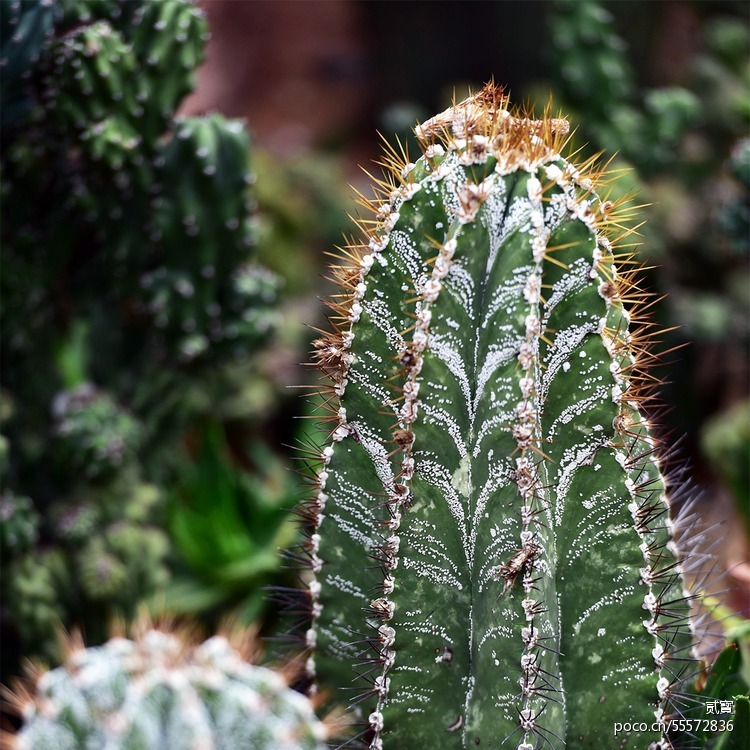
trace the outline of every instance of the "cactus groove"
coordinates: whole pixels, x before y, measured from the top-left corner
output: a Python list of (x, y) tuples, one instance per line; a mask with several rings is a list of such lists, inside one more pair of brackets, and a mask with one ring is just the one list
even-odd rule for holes
[(646, 306), (627, 254), (634, 219), (627, 205), (614, 205), (602, 194), (611, 176), (593, 160), (577, 165), (563, 157), (569, 124), (558, 118), (531, 119), (512, 109), (502, 91), (492, 85), (415, 129), (424, 154), (413, 164), (391, 151), (386, 158), (390, 178), (378, 184), (376, 200), (362, 200), (375, 216), (359, 223), (365, 238), (342, 249), (343, 262), (334, 271), (342, 290), (333, 304), (333, 330), (316, 342), (316, 360), (332, 383), (326, 391), (332, 430), (305, 514), (312, 521), (305, 549), (311, 571), (308, 674), (318, 685), (357, 705), (364, 724), (361, 740), (373, 750), (396, 748), (667, 748), (683, 746), (658, 730), (612, 738), (615, 722), (646, 722), (684, 714), (683, 682), (693, 671), (688, 597), (683, 589), (657, 447), (640, 408), (650, 395), (646, 326), (629, 330)]

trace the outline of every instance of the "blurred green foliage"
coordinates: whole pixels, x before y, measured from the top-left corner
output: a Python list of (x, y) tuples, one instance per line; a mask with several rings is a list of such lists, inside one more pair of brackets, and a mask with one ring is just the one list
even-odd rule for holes
[(736, 499), (736, 505), (740, 515), (744, 522), (746, 534), (750, 540), (750, 398), (734, 405), (725, 411), (713, 416), (705, 425), (701, 434), (703, 451), (720, 477)]
[(212, 611), (234, 611), (240, 623), (248, 625), (257, 619), (263, 610), (265, 595), (264, 587), (279, 569), (278, 549), (288, 547), (296, 537), (296, 526), (290, 511), (296, 502), (296, 488), (285, 467), (268, 447), (257, 441), (250, 445), (245, 461), (252, 461), (252, 472), (241, 469), (230, 458), (230, 447), (218, 422), (202, 426), (198, 434), (199, 445), (192, 465), (182, 474), (172, 492), (168, 508), (167, 524), (182, 562), (165, 592), (158, 594), (167, 612), (196, 614)]
[(290, 295), (308, 294), (317, 289), (323, 254), (341, 242), (343, 228), (347, 225), (346, 211), (354, 208), (350, 189), (346, 183), (340, 158), (333, 154), (317, 153), (302, 156), (286, 162), (282, 162), (258, 149), (254, 154), (254, 166), (257, 178), (254, 186), (258, 204), (258, 254), (261, 261), (285, 279), (285, 291)]
[[(279, 463), (257, 442), (252, 465), (243, 465), (217, 437), (223, 422), (267, 413), (273, 389), (247, 388), (258, 377), (258, 358), (278, 328), (279, 277), (256, 262), (248, 134), (243, 124), (217, 115), (187, 119), (174, 115), (181, 100), (193, 87), (208, 31), (201, 12), (189, 1), (36, 0), (4, 4), (0, 18), (3, 70), (1, 207), (3, 213), (0, 345), (2, 349), (3, 452), (2, 543), (5, 582), (1, 613), (5, 643), (3, 670), (15, 669), (20, 653), (56, 658), (56, 625), (82, 625), (93, 642), (104, 637), (108, 617), (132, 615), (141, 600), (164, 590), (174, 571), (189, 563), (204, 577), (210, 569), (218, 591), (231, 578), (231, 594), (253, 596), (252, 616), (262, 609), (257, 585), (279, 571), (279, 559), (268, 550), (289, 534), (281, 508), (290, 502), (284, 483), (249, 479), (260, 467)], [(213, 545), (207, 535), (233, 526), (230, 509), (242, 508), (242, 527)], [(214, 452), (200, 454), (195, 465), (188, 438), (194, 434)], [(244, 532), (252, 544), (235, 544)], [(225, 573), (233, 565), (248, 575)]]

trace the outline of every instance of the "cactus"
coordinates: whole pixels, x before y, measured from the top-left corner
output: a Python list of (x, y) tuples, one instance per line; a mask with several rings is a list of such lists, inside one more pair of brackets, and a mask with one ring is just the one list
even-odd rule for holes
[(94, 748), (157, 750), (167, 748), (218, 750), (322, 750), (329, 735), (341, 727), (334, 721), (324, 722), (317, 718), (309, 699), (287, 686), (288, 675), (247, 662), (252, 642), (246, 637), (217, 635), (198, 645), (187, 633), (143, 627), (134, 640), (116, 636), (100, 647), (84, 648), (79, 639), (69, 639), (65, 664), (51, 671), (34, 670), (32, 687), (21, 685), (8, 695), (23, 719), (23, 727), (15, 738), (0, 734), (1, 746), (18, 750)]
[(40, 58), (44, 45), (48, 43), (52, 36), (56, 10), (55, 5), (51, 1), (31, 3), (17, 0), (3, 5), (3, 12), (0, 18), (0, 46), (2, 50), (0, 57), (0, 69), (3, 73), (0, 85), (0, 97), (3, 103), (0, 123), (3, 127), (20, 119), (27, 114), (31, 104), (27, 90), (34, 66)]
[(30, 498), (17, 496), (10, 491), (0, 496), (0, 560), (6, 562), (12, 558), (28, 551), (36, 542), (38, 538), (39, 515), (34, 508)]
[(16, 559), (4, 566), (7, 582), (4, 589), (4, 603), (7, 615), (22, 633), (23, 645), (33, 644), (34, 654), (57, 659), (57, 646), (54, 640), (54, 628), (59, 626), (63, 609), (60, 599), (69, 597), (70, 581), (69, 567), (61, 549), (42, 551), (34, 550)]
[(123, 464), (134, 456), (138, 446), (140, 427), (131, 415), (127, 414), (105, 394), (98, 392), (90, 383), (83, 383), (76, 388), (64, 391), (57, 395), (53, 403), (54, 431), (57, 442), (55, 457), (60, 463), (62, 470), (75, 472), (89, 479), (98, 480), (112, 476)]
[[(15, 221), (5, 229), (6, 266), (15, 269), (26, 284), (3, 289), (25, 314), (21, 326), (14, 317), (6, 321), (4, 339), (11, 352), (23, 354), (33, 341), (32, 332), (61, 319), (71, 328), (70, 309), (63, 310), (51, 290), (65, 278), (68, 294), (107, 279), (110, 332), (92, 331), (106, 347), (99, 355), (145, 366), (156, 361), (181, 364), (246, 358), (267, 336), (277, 317), (271, 306), (278, 285), (274, 277), (248, 262), (253, 238), (247, 190), (248, 135), (242, 124), (218, 117), (176, 118), (172, 116), (182, 97), (193, 87), (194, 70), (204, 54), (205, 22), (192, 3), (176, 0), (159, 3), (107, 3), (90, 1), (65, 4), (52, 41), (44, 48), (34, 72), (33, 107), (25, 122), (5, 130), (3, 209)], [(45, 258), (40, 248), (55, 247), (54, 258)], [(154, 328), (144, 343), (143, 326)], [(47, 217), (42, 226), (36, 219), (41, 211)], [(54, 332), (44, 332), (54, 342)]]
[(40, 518), (40, 503), (7, 490), (0, 502), (2, 557), (8, 580), (5, 599), (8, 615), (30, 650), (47, 658), (56, 658), (55, 630), (61, 622), (83, 616), (91, 633), (97, 632), (107, 612), (131, 613), (142, 596), (162, 587), (170, 576), (166, 567), (169, 544), (167, 535), (153, 524), (162, 498), (158, 487), (144, 482), (137, 456), (142, 426), (107, 394), (86, 383), (59, 393), (53, 401), (51, 432), (51, 461), (47, 468), (47, 481), (66, 490), (44, 503), (44, 516)]
[(408, 747), (623, 748), (689, 747), (689, 740), (655, 729), (612, 738), (616, 723), (646, 724), (690, 713), (689, 679), (694, 673), (688, 598), (683, 589), (657, 444), (643, 410), (653, 388), (646, 303), (628, 260), (633, 215), (628, 205), (612, 205), (604, 193), (610, 176), (592, 160), (577, 165), (562, 156), (569, 124), (561, 118), (530, 119), (509, 106), (502, 91), (491, 85), (415, 129), (424, 152), (414, 164), (391, 150), (385, 161), (392, 177), (379, 183), (376, 200), (362, 200), (375, 216), (359, 223), (366, 237), (343, 248), (343, 263), (335, 270), (342, 292), (333, 302), (333, 330), (316, 342), (316, 361), (332, 383), (324, 392), (331, 422), (330, 439), (320, 454), (313, 495), (300, 511), (308, 520), (308, 538), (302, 549), (311, 572), (307, 598), (312, 623), (306, 633), (309, 678), (341, 700), (353, 689), (371, 750)]

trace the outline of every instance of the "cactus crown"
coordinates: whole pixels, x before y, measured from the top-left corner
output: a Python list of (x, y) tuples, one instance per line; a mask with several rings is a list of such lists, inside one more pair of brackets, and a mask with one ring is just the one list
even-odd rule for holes
[[(683, 682), (692, 669), (689, 618), (655, 440), (641, 411), (655, 381), (643, 369), (649, 361), (645, 296), (637, 284), (628, 251), (634, 211), (603, 196), (611, 176), (593, 158), (577, 166), (561, 155), (567, 141), (567, 121), (549, 116), (536, 120), (509, 106), (508, 97), (493, 84), (414, 129), (424, 152), (414, 164), (391, 148), (383, 162), (389, 173), (363, 205), (375, 215), (358, 223), (365, 237), (342, 248), (343, 261), (333, 272), (342, 289), (333, 303), (333, 330), (316, 342), (315, 358), (332, 383), (324, 391), (332, 428), (303, 514), (310, 524), (304, 554), (312, 573), (308, 594), (312, 622), (306, 636), (309, 676), (326, 689), (361, 687), (354, 701), (363, 718), (365, 740), (372, 749), (410, 747), (600, 748), (610, 744), (615, 721), (647, 722), (684, 713)], [(678, 747), (679, 739), (656, 730), (625, 738), (623, 747)]]

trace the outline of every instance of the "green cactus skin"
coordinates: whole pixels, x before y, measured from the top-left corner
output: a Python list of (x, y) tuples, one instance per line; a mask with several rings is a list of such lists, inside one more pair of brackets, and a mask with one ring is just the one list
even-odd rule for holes
[(167, 748), (214, 750), (323, 750), (331, 728), (318, 719), (308, 698), (288, 687), (285, 677), (271, 669), (248, 663), (227, 638), (216, 635), (196, 647), (178, 634), (150, 628), (135, 640), (114, 637), (101, 647), (72, 647), (62, 667), (36, 675), (34, 688), (18, 691), (13, 699), (25, 723), (13, 742), (6, 738), (5, 746), (20, 750), (73, 750), (84, 747), (117, 750), (163, 750)]
[(628, 329), (644, 298), (614, 245), (627, 243), (627, 208), (615, 208), (598, 193), (607, 180), (590, 162), (577, 167), (560, 155), (568, 125), (560, 119), (530, 120), (507, 110), (507, 99), (492, 86), (416, 128), (424, 153), (414, 164), (390, 158), (393, 181), (381, 183), (373, 221), (360, 223), (367, 239), (345, 248), (333, 332), (316, 343), (319, 366), (331, 379), (332, 431), (306, 512), (313, 525), (305, 549), (313, 576), (308, 591), (313, 622), (307, 634), (309, 676), (339, 699), (355, 686), (370, 748), (625, 748), (679, 748), (678, 739), (653, 730), (612, 739), (615, 722), (653, 722), (684, 714), (683, 684), (694, 668), (688, 611), (655, 442), (639, 409), (649, 390), (644, 336)]

